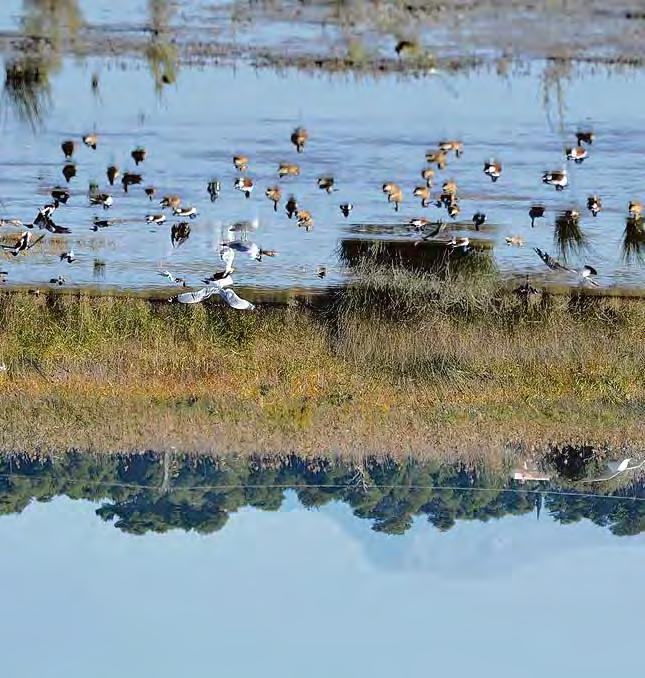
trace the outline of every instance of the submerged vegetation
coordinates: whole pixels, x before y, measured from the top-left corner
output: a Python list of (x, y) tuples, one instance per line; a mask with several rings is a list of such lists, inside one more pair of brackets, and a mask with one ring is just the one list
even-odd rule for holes
[[(118, 529), (135, 534), (181, 529), (211, 534), (224, 528), (230, 515), (247, 506), (271, 512), (281, 507), (287, 490), (294, 490), (304, 507), (316, 508), (337, 500), (351, 507), (356, 517), (371, 521), (374, 530), (390, 534), (406, 533), (416, 516), (424, 518), (444, 532), (463, 520), (487, 520), (542, 511), (561, 523), (572, 523), (586, 518), (618, 535), (635, 535), (645, 530), (645, 505), (642, 479), (632, 478), (622, 488), (603, 488), (605, 495), (583, 493), (584, 487), (566, 481), (520, 484), (508, 478), (508, 469), (433, 462), (367, 458), (359, 463), (340, 459), (296, 456), (234, 458), (192, 457), (181, 454), (89, 455), (73, 453), (49, 458), (31, 458), (19, 455), (0, 458), (0, 514), (21, 512), (33, 501), (48, 501), (57, 495), (102, 502), (96, 513), (104, 521), (113, 521)], [(552, 452), (556, 463), (566, 461), (566, 450)], [(587, 469), (597, 464), (592, 455), (584, 464)]]
[(634, 446), (642, 439), (645, 402), (644, 358), (645, 308), (643, 301), (595, 296), (577, 289), (567, 295), (542, 294), (528, 301), (512, 294), (496, 275), (482, 276), (476, 286), (465, 277), (412, 272), (399, 267), (358, 266), (352, 284), (314, 303), (283, 307), (260, 305), (255, 313), (236, 313), (211, 300), (195, 307), (177, 307), (164, 301), (68, 295), (12, 293), (0, 296), (0, 361), (7, 369), (0, 373), (0, 447), (5, 450), (133, 450), (145, 448), (214, 452), (242, 451), (387, 453), (397, 457), (413, 451), (424, 457), (460, 454), (465, 458), (498, 454), (505, 446), (543, 447), (555, 442), (580, 442), (611, 446)]

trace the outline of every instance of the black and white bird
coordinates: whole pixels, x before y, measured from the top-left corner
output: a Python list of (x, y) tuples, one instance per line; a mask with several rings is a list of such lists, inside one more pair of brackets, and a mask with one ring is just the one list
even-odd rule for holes
[(76, 258), (73, 248), (72, 247), (69, 251), (61, 253), (60, 257), (60, 261), (66, 261), (70, 264), (74, 262)]
[(592, 285), (597, 287), (600, 284), (592, 278), (597, 275), (598, 275), (597, 270), (593, 267), (589, 265), (585, 265), (580, 269), (576, 269), (565, 266), (559, 262), (545, 251), (543, 251), (539, 248), (535, 247), (534, 250), (548, 267), (553, 270), (559, 270), (574, 274), (579, 276), (583, 282), (587, 282)]
[(63, 204), (67, 204), (70, 197), (70, 191), (67, 189), (59, 187), (55, 187), (51, 192), (51, 195), (54, 201)]
[(159, 273), (160, 276), (164, 277), (170, 280), (171, 283), (176, 284), (180, 284), (186, 288), (186, 282), (185, 278), (175, 276), (169, 271), (166, 270)]
[(476, 231), (479, 231), (481, 226), (486, 222), (486, 214), (481, 212), (477, 212), (473, 215), (472, 220)]
[(548, 185), (554, 186), (558, 191), (562, 191), (568, 184), (568, 176), (566, 170), (562, 169), (563, 170), (556, 170), (544, 172), (542, 176), (542, 182)]
[(277, 252), (274, 250), (268, 250), (261, 248), (256, 242), (241, 240), (226, 242), (221, 249), (227, 247), (236, 252), (247, 255), (250, 258), (261, 262), (264, 256), (273, 257), (277, 256)]
[(166, 214), (150, 214), (146, 215), (146, 223), (163, 224), (166, 220)]
[(108, 194), (104, 193), (98, 193), (96, 194), (92, 194), (89, 196), (90, 204), (93, 205), (101, 205), (105, 209), (109, 209), (113, 205), (114, 201), (112, 196)]
[(0, 244), (2, 249), (7, 251), (14, 256), (18, 256), (22, 252), (26, 252), (32, 248), (42, 240), (46, 236), (42, 235), (33, 241), (30, 231), (26, 231), (21, 234), (19, 241), (14, 245)]
[(182, 207), (180, 206), (173, 209), (173, 215), (184, 218), (189, 218), (194, 219), (197, 215), (197, 210), (194, 206), (188, 207)]
[(348, 218), (354, 207), (355, 206), (351, 203), (344, 203), (340, 205), (340, 210), (344, 217)]
[(484, 167), (483, 170), (485, 174), (491, 178), (492, 182), (496, 182), (501, 175), (502, 171), (502, 166), (501, 162), (497, 160), (492, 159), (484, 163)]
[(180, 222), (177, 224), (173, 224), (171, 231), (171, 243), (174, 248), (178, 247), (185, 243), (188, 239), (190, 235), (191, 231), (190, 226), (187, 222)]
[(216, 179), (212, 179), (208, 184), (207, 188), (210, 198), (211, 202), (215, 202), (219, 198), (221, 190), (221, 186), (220, 181)]
[(54, 213), (59, 206), (59, 202), (55, 199), (53, 203), (47, 204), (40, 208), (38, 212), (36, 217), (33, 222), (33, 225), (42, 228), (50, 221)]

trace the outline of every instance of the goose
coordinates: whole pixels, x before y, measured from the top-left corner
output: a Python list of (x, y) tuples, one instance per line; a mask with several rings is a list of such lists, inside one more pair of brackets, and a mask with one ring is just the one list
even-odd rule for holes
[(134, 161), (136, 166), (145, 161), (147, 157), (147, 152), (145, 148), (141, 147), (137, 147), (131, 152), (131, 156)]
[(168, 195), (164, 196), (160, 202), (162, 209), (169, 208), (175, 209), (180, 206), (181, 202), (181, 198), (177, 195)]
[(628, 206), (628, 210), (629, 216), (633, 219), (640, 219), (643, 214), (643, 204), (639, 201), (630, 201)]
[(334, 178), (331, 176), (323, 176), (318, 178), (317, 182), (318, 188), (325, 191), (330, 195), (334, 190)]
[(129, 186), (134, 185), (138, 185), (142, 183), (142, 175), (137, 173), (125, 172), (122, 178), (122, 185), (124, 190), (127, 194)]
[(421, 178), (425, 180), (428, 187), (429, 188), (433, 187), (432, 186), (435, 174), (435, 169), (428, 167), (421, 170)]
[(419, 50), (419, 45), (417, 42), (410, 40), (404, 39), (398, 41), (394, 49), (397, 55), (400, 57), (403, 55), (417, 53)]
[(298, 127), (291, 133), (291, 143), (295, 146), (298, 153), (302, 153), (308, 140), (309, 136), (307, 130), (303, 127)]
[(602, 208), (602, 203), (601, 198), (597, 195), (593, 195), (588, 197), (587, 202), (587, 206), (588, 210), (592, 213), (593, 217), (596, 217)]
[(487, 218), (486, 214), (478, 211), (473, 215), (472, 220), (476, 231), (479, 231), (481, 226), (485, 223)]
[(18, 241), (14, 245), (0, 244), (0, 248), (7, 251), (14, 256), (18, 256), (22, 252), (27, 252), (42, 240), (46, 236), (42, 235), (33, 241), (30, 231), (25, 231), (21, 235)]
[(95, 216), (93, 222), (92, 230), (95, 232), (100, 228), (106, 228), (110, 226), (116, 222), (112, 219), (103, 219), (99, 217)]
[(247, 199), (251, 196), (254, 186), (252, 179), (245, 177), (240, 177), (235, 180), (234, 188), (244, 193), (244, 194)]
[(74, 262), (76, 258), (73, 249), (70, 249), (69, 251), (61, 253), (60, 256), (60, 261), (66, 261), (70, 264)]
[(211, 202), (215, 202), (219, 198), (221, 190), (221, 186), (220, 182), (216, 179), (210, 179), (212, 180), (208, 183), (207, 190), (209, 194)]
[(182, 207), (180, 206), (173, 209), (173, 215), (185, 218), (195, 219), (198, 213), (196, 208), (194, 206), (188, 207)]
[(70, 192), (67, 188), (55, 187), (51, 192), (51, 196), (55, 203), (67, 204), (70, 197)]
[(496, 182), (501, 175), (502, 171), (502, 166), (501, 162), (497, 160), (492, 159), (484, 163), (484, 166), (483, 170), (486, 175), (490, 177), (492, 182)]
[(82, 140), (85, 145), (86, 146), (95, 150), (97, 149), (98, 141), (98, 135), (94, 133), (82, 136)]
[(428, 164), (437, 166), (437, 169), (441, 170), (445, 169), (447, 162), (447, 155), (445, 151), (439, 150), (434, 151), (428, 151), (425, 157)]
[(430, 191), (429, 187), (425, 186), (416, 186), (413, 192), (413, 196), (421, 199), (421, 206), (425, 208), (429, 206), (430, 202)]
[(568, 178), (566, 170), (562, 169), (563, 170), (555, 170), (543, 173), (542, 178), (543, 183), (554, 186), (558, 191), (562, 191), (568, 184)]
[(348, 218), (354, 207), (355, 206), (351, 203), (344, 203), (339, 206), (339, 208), (342, 214), (345, 218)]
[(274, 210), (277, 212), (278, 203), (281, 200), (282, 194), (281, 190), (279, 186), (270, 186), (265, 190), (265, 195), (268, 199), (272, 201)]
[(447, 210), (448, 214), (452, 219), (456, 219), (456, 218), (460, 213), (460, 208), (458, 202), (454, 199), (452, 203), (448, 205)]
[(438, 147), (440, 151), (449, 152), (454, 151), (456, 157), (460, 157), (463, 152), (463, 142), (455, 140), (446, 140), (439, 143)]
[(120, 171), (116, 165), (110, 165), (106, 171), (107, 178), (110, 185), (112, 186), (116, 180), (120, 175)]

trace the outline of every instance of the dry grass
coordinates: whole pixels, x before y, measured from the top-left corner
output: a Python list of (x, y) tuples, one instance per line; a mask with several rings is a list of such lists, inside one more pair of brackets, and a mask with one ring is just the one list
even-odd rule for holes
[(359, 271), (355, 282), (322, 309), (261, 307), (253, 314), (236, 313), (216, 303), (184, 308), (148, 300), (6, 294), (0, 297), (0, 357), (8, 367), (0, 376), (0, 449), (43, 451), (75, 448), (112, 451), (147, 449), (216, 452), (296, 452), (308, 454), (367, 453), (437, 457), (496, 455), (509, 446), (532, 448), (563, 442), (635, 447), (642, 438), (645, 383), (642, 376), (645, 305), (642, 301), (593, 297), (544, 297), (526, 306), (491, 277), (475, 290), (464, 281), (381, 268)]

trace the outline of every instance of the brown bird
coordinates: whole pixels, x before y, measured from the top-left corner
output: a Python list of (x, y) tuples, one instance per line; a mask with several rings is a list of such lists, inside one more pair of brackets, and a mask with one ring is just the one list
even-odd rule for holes
[(392, 182), (387, 182), (382, 185), (382, 191), (389, 196), (393, 191), (400, 190), (398, 185)]
[(309, 136), (307, 130), (303, 127), (297, 127), (293, 132), (291, 136), (291, 141), (296, 147), (297, 152), (300, 153), (304, 151), (305, 144), (307, 143)]
[(629, 216), (633, 219), (640, 219), (643, 214), (643, 204), (639, 201), (630, 201), (628, 208), (629, 212)]
[(250, 198), (252, 192), (254, 188), (254, 183), (252, 179), (248, 177), (238, 177), (234, 183), (234, 188), (244, 193), (244, 194), (247, 199)]
[(580, 164), (587, 158), (588, 154), (587, 150), (582, 146), (578, 146), (574, 147), (569, 147), (565, 149), (566, 158), (569, 160), (573, 160), (576, 164)]
[(280, 178), (287, 176), (298, 176), (300, 173), (300, 169), (299, 165), (292, 163), (280, 163), (278, 170), (278, 174)]
[(137, 147), (131, 152), (131, 156), (137, 166), (141, 163), (144, 162), (147, 156), (147, 152), (145, 148), (141, 147)]
[(233, 157), (233, 163), (236, 169), (241, 172), (244, 172), (248, 170), (249, 160), (247, 156), (243, 155), (237, 155)]
[(279, 186), (271, 186), (266, 189), (265, 193), (266, 197), (272, 201), (274, 206), (274, 211), (277, 212), (277, 208), (278, 204), (281, 199), (282, 195), (281, 190)]
[(161, 208), (172, 208), (173, 210), (177, 208), (181, 205), (181, 198), (177, 195), (168, 195), (164, 196), (160, 202)]
[(401, 40), (396, 44), (395, 49), (396, 54), (400, 57), (401, 55), (418, 53), (419, 49), (419, 45), (416, 41), (408, 40), (403, 39), (405, 40)]
[(597, 195), (593, 195), (588, 197), (587, 202), (587, 208), (595, 218), (602, 208), (602, 203), (601, 198)]
[(455, 198), (452, 203), (447, 207), (448, 214), (452, 219), (456, 219), (460, 212), (460, 208), (457, 200)]
[(298, 227), (303, 227), (308, 232), (313, 228), (314, 222), (311, 213), (305, 210), (298, 210), (296, 214), (298, 225)]
[(70, 180), (76, 176), (76, 166), (72, 163), (68, 163), (63, 167), (62, 172), (64, 177), (69, 184)]
[(98, 143), (98, 134), (88, 134), (82, 137), (83, 143), (88, 147), (93, 148), (91, 149), (96, 150)]
[(430, 202), (430, 189), (426, 186), (417, 186), (413, 192), (413, 196), (421, 199), (421, 205), (425, 208), (429, 206)]
[(153, 186), (148, 186), (144, 188), (144, 193), (148, 196), (150, 201), (152, 201), (156, 193), (156, 188)]
[(439, 170), (443, 170), (445, 168), (447, 161), (447, 155), (445, 151), (439, 150), (434, 151), (428, 151), (426, 154), (426, 162), (432, 165), (436, 164), (436, 165)]
[(424, 168), (421, 172), (421, 177), (425, 180), (428, 187), (431, 189), (435, 174), (435, 170), (429, 166), (428, 168)]
[(533, 228), (535, 224), (535, 219), (544, 217), (545, 211), (544, 206), (540, 205), (532, 205), (529, 211), (529, 216), (531, 220), (531, 227)]
[(295, 196), (291, 195), (288, 199), (285, 208), (288, 218), (291, 219), (297, 212), (299, 208)]
[(122, 178), (122, 184), (123, 188), (126, 193), (128, 192), (128, 187), (132, 185), (136, 185), (141, 184), (142, 180), (142, 175), (137, 173), (125, 172)]
[(496, 182), (499, 178), (502, 172), (502, 162), (492, 159), (484, 163), (484, 173), (491, 178), (492, 182)]
[(114, 185), (115, 180), (119, 177), (120, 173), (119, 168), (114, 165), (112, 165), (107, 168), (106, 174), (110, 185)]
[(388, 196), (388, 202), (394, 203), (395, 211), (399, 212), (399, 207), (403, 200), (403, 193), (400, 187), (396, 187)]
[(75, 150), (75, 142), (72, 140), (67, 140), (61, 143), (61, 148), (66, 159), (70, 159), (73, 155)]
[(334, 187), (334, 178), (331, 176), (325, 176), (318, 178), (317, 182), (318, 186), (321, 190), (325, 190), (329, 194), (333, 193)]
[(173, 247), (178, 247), (187, 241), (190, 235), (191, 229), (189, 223), (184, 221), (173, 225), (171, 229), (171, 243)]
[(595, 138), (595, 134), (591, 131), (579, 131), (576, 133), (577, 145), (579, 146), (585, 143), (591, 145)]
[(456, 196), (458, 191), (457, 182), (453, 179), (446, 181), (442, 186), (442, 193), (447, 195)]

